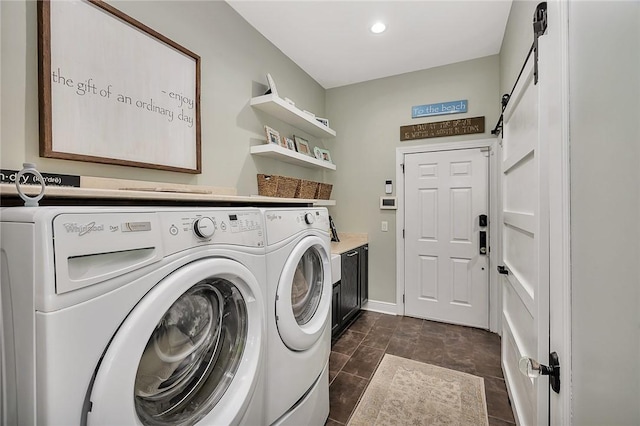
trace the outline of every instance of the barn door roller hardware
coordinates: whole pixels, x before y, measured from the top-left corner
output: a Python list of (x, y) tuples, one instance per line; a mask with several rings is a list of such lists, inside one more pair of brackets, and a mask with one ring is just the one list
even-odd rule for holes
[(527, 55), (510, 93), (508, 94), (504, 94), (501, 99), (502, 111), (497, 124), (491, 132), (494, 135), (498, 135), (501, 133), (503, 124), (503, 114), (511, 96), (513, 93), (517, 84), (532, 53), (534, 53), (534, 84), (537, 84), (538, 80), (538, 38), (544, 34), (547, 28), (547, 2), (541, 2), (536, 8), (533, 18), (534, 41)]
[(543, 35), (546, 30), (547, 26), (547, 3), (542, 1), (536, 8), (533, 21), (534, 39), (533, 45), (534, 55), (534, 84), (537, 84), (538, 80), (538, 38)]

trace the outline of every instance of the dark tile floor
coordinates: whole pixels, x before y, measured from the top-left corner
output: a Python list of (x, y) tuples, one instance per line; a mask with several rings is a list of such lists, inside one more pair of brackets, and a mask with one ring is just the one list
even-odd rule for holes
[(346, 424), (383, 356), (387, 353), (484, 377), (489, 424), (493, 426), (514, 424), (514, 417), (509, 402), (500, 362), (500, 337), (494, 333), (472, 328), (429, 321), (408, 317), (387, 315), (365, 310), (356, 321), (333, 343), (330, 358), (330, 414), (326, 425), (342, 425)]

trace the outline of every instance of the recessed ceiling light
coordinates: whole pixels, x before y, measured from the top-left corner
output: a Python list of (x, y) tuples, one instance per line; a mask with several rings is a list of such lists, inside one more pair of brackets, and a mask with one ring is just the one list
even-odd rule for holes
[(386, 26), (385, 24), (381, 22), (378, 22), (373, 25), (372, 25), (370, 29), (372, 33), (378, 34), (383, 32), (386, 30)]

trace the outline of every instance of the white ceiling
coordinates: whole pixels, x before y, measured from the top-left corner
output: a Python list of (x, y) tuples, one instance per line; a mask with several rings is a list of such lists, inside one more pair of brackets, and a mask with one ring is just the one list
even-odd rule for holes
[[(420, 1), (382, 0), (377, 1), (359, 0), (291, 0), (287, 1), (257, 0), (226, 0), (230, 5), (251, 25), (326, 89), (449, 64), (499, 53), (512, 0), (424, 0)], [(381, 34), (374, 34), (369, 31), (370, 26), (378, 20), (386, 22), (387, 30)]]

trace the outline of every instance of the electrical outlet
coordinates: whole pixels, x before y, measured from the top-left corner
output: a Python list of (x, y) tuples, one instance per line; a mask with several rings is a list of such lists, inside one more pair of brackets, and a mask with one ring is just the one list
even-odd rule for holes
[(386, 221), (382, 221), (381, 224), (381, 231), (386, 232), (388, 231), (388, 222)]

